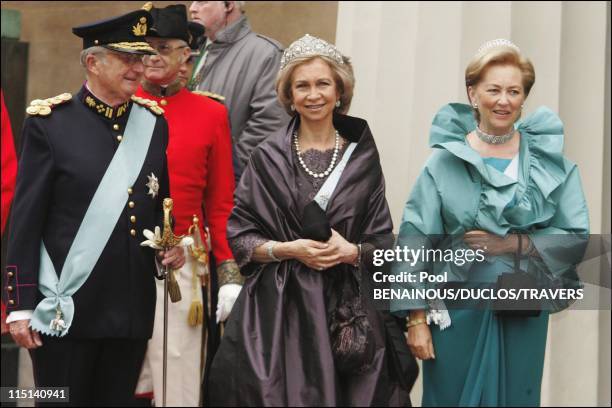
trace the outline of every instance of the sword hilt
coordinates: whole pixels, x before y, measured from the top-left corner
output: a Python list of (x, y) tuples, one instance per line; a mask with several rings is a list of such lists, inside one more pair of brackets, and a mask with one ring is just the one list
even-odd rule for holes
[(178, 244), (185, 235), (178, 236), (174, 235), (172, 228), (171, 221), (171, 214), (173, 207), (173, 200), (170, 198), (165, 198), (163, 201), (163, 207), (164, 215), (163, 228), (160, 246), (167, 250), (172, 248)]
[[(170, 198), (165, 198), (163, 201), (164, 219), (163, 224), (163, 229), (161, 239), (159, 244), (166, 251), (174, 247), (181, 242), (184, 235), (178, 236), (173, 234), (171, 222), (171, 214), (173, 207), (173, 200)], [(180, 301), (182, 297), (181, 295), (180, 288), (173, 273), (168, 269), (170, 269), (166, 264), (165, 271), (165, 278), (168, 285), (168, 292), (173, 303)]]

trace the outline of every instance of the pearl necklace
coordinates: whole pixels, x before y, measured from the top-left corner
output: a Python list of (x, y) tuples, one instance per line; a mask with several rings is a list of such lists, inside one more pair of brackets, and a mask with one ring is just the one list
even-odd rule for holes
[(478, 126), (475, 130), (477, 135), (479, 139), (486, 143), (495, 145), (507, 143), (513, 136), (515, 132), (514, 128), (508, 133), (500, 136), (492, 135), (488, 134), (484, 132)]
[(297, 133), (297, 131), (293, 133), (294, 142), (296, 149), (297, 156), (300, 163), (304, 170), (310, 175), (315, 178), (322, 178), (329, 175), (334, 166), (337, 159), (339, 150), (340, 142), (340, 136), (337, 130), (335, 130), (335, 145), (333, 154), (332, 159), (328, 167), (324, 172), (320, 173), (315, 173), (308, 168), (303, 160), (300, 150)]

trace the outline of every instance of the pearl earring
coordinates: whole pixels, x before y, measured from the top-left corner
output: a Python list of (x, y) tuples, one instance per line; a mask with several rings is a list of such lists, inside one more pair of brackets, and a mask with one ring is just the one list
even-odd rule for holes
[(341, 105), (341, 101), (339, 100), (338, 100), (337, 101), (335, 104), (335, 105), (338, 109)]
[(478, 107), (477, 103), (474, 103), (473, 108), (475, 109), (479, 108)]
[(295, 107), (292, 103), (290, 106), (291, 111), (295, 112), (293, 111), (295, 111)]

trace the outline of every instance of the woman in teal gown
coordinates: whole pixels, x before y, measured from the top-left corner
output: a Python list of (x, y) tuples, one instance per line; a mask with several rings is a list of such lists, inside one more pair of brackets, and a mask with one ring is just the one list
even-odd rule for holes
[[(446, 249), (460, 247), (483, 251), (486, 255), (485, 262), (454, 263), (415, 261), (394, 263), (393, 272), (428, 271), (433, 274), (447, 273), (449, 281), (494, 285), (500, 274), (514, 272), (513, 256), (518, 252), (522, 268), (549, 287), (575, 288), (580, 286), (575, 273), (575, 265), (581, 258), (580, 245), (558, 245), (562, 237), (589, 234), (588, 212), (577, 167), (563, 156), (563, 125), (558, 116), (544, 106), (520, 121), (523, 104), (535, 80), (532, 64), (522, 56), (515, 45), (506, 40), (493, 40), (482, 46), (466, 69), (466, 86), (471, 105), (451, 104), (444, 106), (433, 119), (429, 144), (435, 149), (419, 177), (406, 204), (398, 239), (398, 247)], [(559, 311), (568, 305), (542, 302), (544, 311), (537, 317), (500, 317), (491, 309), (447, 309), (438, 302), (402, 299), (392, 301), (392, 312), (408, 318), (408, 343), (414, 355), (423, 360), (423, 406), (537, 406), (539, 402), (549, 313)], [(402, 284), (404, 288), (427, 288), (425, 283)]]

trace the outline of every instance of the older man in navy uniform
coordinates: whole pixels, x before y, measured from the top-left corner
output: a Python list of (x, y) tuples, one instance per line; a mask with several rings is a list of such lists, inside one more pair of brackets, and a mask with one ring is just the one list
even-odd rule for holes
[[(133, 97), (143, 74), (142, 55), (156, 52), (144, 41), (152, 16), (142, 9), (116, 18), (74, 28), (73, 33), (84, 40), (81, 61), (87, 72), (87, 81), (75, 97), (67, 93), (46, 99), (34, 100), (27, 109), (29, 116), (24, 123), (23, 142), (12, 214), (3, 299), (7, 304), (10, 331), (17, 344), (30, 349), (37, 387), (69, 387), (70, 405), (126, 405), (132, 398), (147, 344), (152, 333), (155, 305), (155, 258), (153, 250), (140, 246), (143, 231), (161, 223), (162, 199), (169, 196), (166, 157), (168, 130), (162, 109), (152, 101)], [(185, 262), (181, 248), (175, 248), (159, 255), (163, 264), (176, 269)]]

